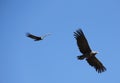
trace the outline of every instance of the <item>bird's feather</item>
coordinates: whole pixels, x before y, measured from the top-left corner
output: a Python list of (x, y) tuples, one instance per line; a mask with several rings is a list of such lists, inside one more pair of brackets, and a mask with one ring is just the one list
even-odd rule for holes
[(74, 33), (75, 39), (77, 40), (77, 44), (79, 48), (79, 50), (82, 51), (80, 52), (84, 54), (89, 53), (91, 52), (91, 48), (90, 48), (87, 40), (82, 30), (80, 29), (79, 29), (75, 32)]
[(25, 34), (27, 35), (27, 37), (37, 40), (41, 40), (41, 37), (36, 36), (29, 33)]
[(89, 63), (88, 64), (95, 68), (98, 73), (104, 72), (106, 69), (103, 65), (95, 56), (92, 56), (88, 58), (85, 60)]

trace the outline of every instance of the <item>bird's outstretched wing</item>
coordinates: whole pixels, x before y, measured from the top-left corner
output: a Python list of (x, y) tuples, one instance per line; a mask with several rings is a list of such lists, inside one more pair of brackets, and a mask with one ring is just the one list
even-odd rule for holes
[(84, 54), (92, 52), (91, 51), (91, 50), (88, 43), (87, 39), (86, 39), (84, 34), (82, 30), (80, 29), (79, 29), (75, 32), (74, 33), (75, 39), (77, 40), (77, 44), (79, 48), (80, 51), (82, 51), (80, 52)]
[(27, 37), (37, 40), (41, 40), (41, 37), (36, 36), (29, 33), (25, 34), (27, 35)]
[(103, 65), (95, 56), (92, 56), (88, 58), (85, 60), (89, 63), (88, 64), (95, 68), (98, 73), (104, 72), (106, 69)]

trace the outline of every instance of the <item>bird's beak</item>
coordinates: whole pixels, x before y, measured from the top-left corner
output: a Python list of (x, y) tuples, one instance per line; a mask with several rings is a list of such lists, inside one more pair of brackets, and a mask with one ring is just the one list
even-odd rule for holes
[(95, 52), (98, 54), (100, 52)]

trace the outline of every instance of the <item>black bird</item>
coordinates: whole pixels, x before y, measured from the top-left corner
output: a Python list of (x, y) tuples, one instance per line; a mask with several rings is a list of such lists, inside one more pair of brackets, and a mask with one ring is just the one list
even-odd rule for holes
[(29, 33), (27, 33), (26, 36), (30, 38), (34, 39), (34, 41), (44, 40), (43, 39), (47, 36), (51, 34), (47, 34), (43, 36), (36, 36)]
[(79, 56), (76, 57), (80, 60), (87, 59), (85, 60), (89, 63), (88, 64), (95, 68), (98, 73), (100, 73), (106, 71), (106, 69), (103, 65), (95, 56), (98, 52), (92, 51), (90, 47), (89, 46), (87, 39), (86, 39), (84, 34), (82, 30), (80, 29), (78, 29), (78, 31), (77, 29), (75, 33), (74, 31), (74, 36), (77, 42), (78, 47), (80, 51), (83, 55)]

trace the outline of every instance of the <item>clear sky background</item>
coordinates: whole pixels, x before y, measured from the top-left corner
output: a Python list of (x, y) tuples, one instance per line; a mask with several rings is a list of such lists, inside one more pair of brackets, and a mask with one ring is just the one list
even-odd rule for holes
[[(120, 83), (120, 25), (120, 0), (0, 0), (0, 38), (1, 36), (0, 42), (1, 46), (0, 47), (0, 83)], [(95, 56), (104, 64), (107, 69), (107, 71), (100, 74), (97, 73), (94, 68), (90, 67), (85, 60), (81, 61), (77, 60), (76, 56), (81, 55), (79, 51), (77, 46), (76, 41), (72, 33), (78, 29), (78, 28), (82, 28), (87, 38), (92, 49), (100, 52)], [(45, 38), (43, 41), (35, 42), (31, 39), (26, 37), (27, 32), (40, 36), (49, 33), (53, 34)]]

